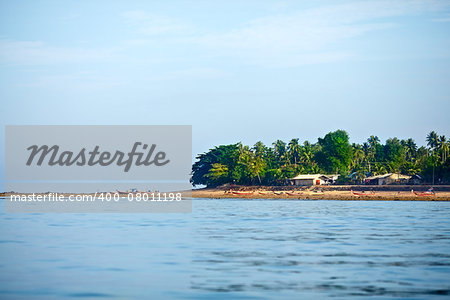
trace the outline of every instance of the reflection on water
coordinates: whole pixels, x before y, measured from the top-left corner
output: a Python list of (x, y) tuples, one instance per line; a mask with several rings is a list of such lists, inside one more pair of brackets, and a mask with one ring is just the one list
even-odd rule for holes
[(429, 298), (450, 296), (450, 203), (438, 202), (320, 201), (265, 200), (193, 200), (193, 214), (0, 214), (0, 299), (45, 299), (76, 298), (95, 299), (108, 298), (201, 299), (234, 297), (248, 299), (289, 299), (327, 297), (377, 296), (383, 298)]

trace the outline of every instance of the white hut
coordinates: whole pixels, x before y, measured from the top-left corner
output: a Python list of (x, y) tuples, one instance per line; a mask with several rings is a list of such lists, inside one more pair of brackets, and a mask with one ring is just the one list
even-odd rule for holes
[(326, 175), (318, 174), (301, 174), (290, 179), (291, 184), (299, 186), (322, 185), (325, 184), (329, 179)]

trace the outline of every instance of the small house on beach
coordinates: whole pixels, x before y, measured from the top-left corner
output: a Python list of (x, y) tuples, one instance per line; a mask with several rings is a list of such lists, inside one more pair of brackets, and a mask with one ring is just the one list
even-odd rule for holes
[(385, 185), (398, 183), (396, 184), (404, 184), (408, 183), (408, 182), (411, 177), (411, 176), (399, 174), (400, 173), (386, 173), (388, 174), (379, 175), (368, 177), (364, 179), (364, 183), (370, 185)]
[(334, 183), (337, 179), (339, 175), (333, 175), (313, 174), (301, 174), (289, 179), (291, 185), (302, 186), (321, 185)]
[(412, 176), (409, 180), (409, 184), (417, 185), (422, 184), (424, 184), (424, 178), (418, 174), (416, 174)]

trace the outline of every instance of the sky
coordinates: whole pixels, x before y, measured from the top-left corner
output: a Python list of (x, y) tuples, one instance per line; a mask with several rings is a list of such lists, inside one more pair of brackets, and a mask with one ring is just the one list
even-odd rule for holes
[[(377, 1), (134, 1), (0, 1), (0, 125), (92, 125), (151, 125), (180, 124), (193, 126), (193, 154), (202, 153), (217, 145), (241, 142), (252, 145), (260, 140), (269, 145), (278, 138), (287, 141), (293, 138), (315, 142), (331, 130), (344, 129), (349, 133), (351, 142), (363, 142), (371, 135), (377, 135), (383, 143), (389, 137), (412, 138), (420, 145), (424, 145), (426, 134), (433, 130), (450, 137), (450, 1), (415, 0)], [(4, 145), (4, 129), (0, 133)], [(4, 158), (4, 146), (0, 153)]]

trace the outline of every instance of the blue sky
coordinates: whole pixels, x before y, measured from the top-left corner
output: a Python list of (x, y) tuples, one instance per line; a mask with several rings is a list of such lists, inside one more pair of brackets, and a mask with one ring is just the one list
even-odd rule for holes
[(434, 130), (441, 134), (450, 135), (450, 1), (237, 1), (0, 1), (0, 72), (1, 126), (19, 124), (193, 124), (193, 153), (201, 153), (215, 145), (241, 141), (251, 145), (260, 139), (268, 145), (277, 139), (287, 140), (294, 138), (316, 142), (317, 138), (332, 130), (346, 129), (352, 142), (361, 142), (374, 133), (383, 141), (390, 137), (413, 138), (422, 146), (427, 132)]

